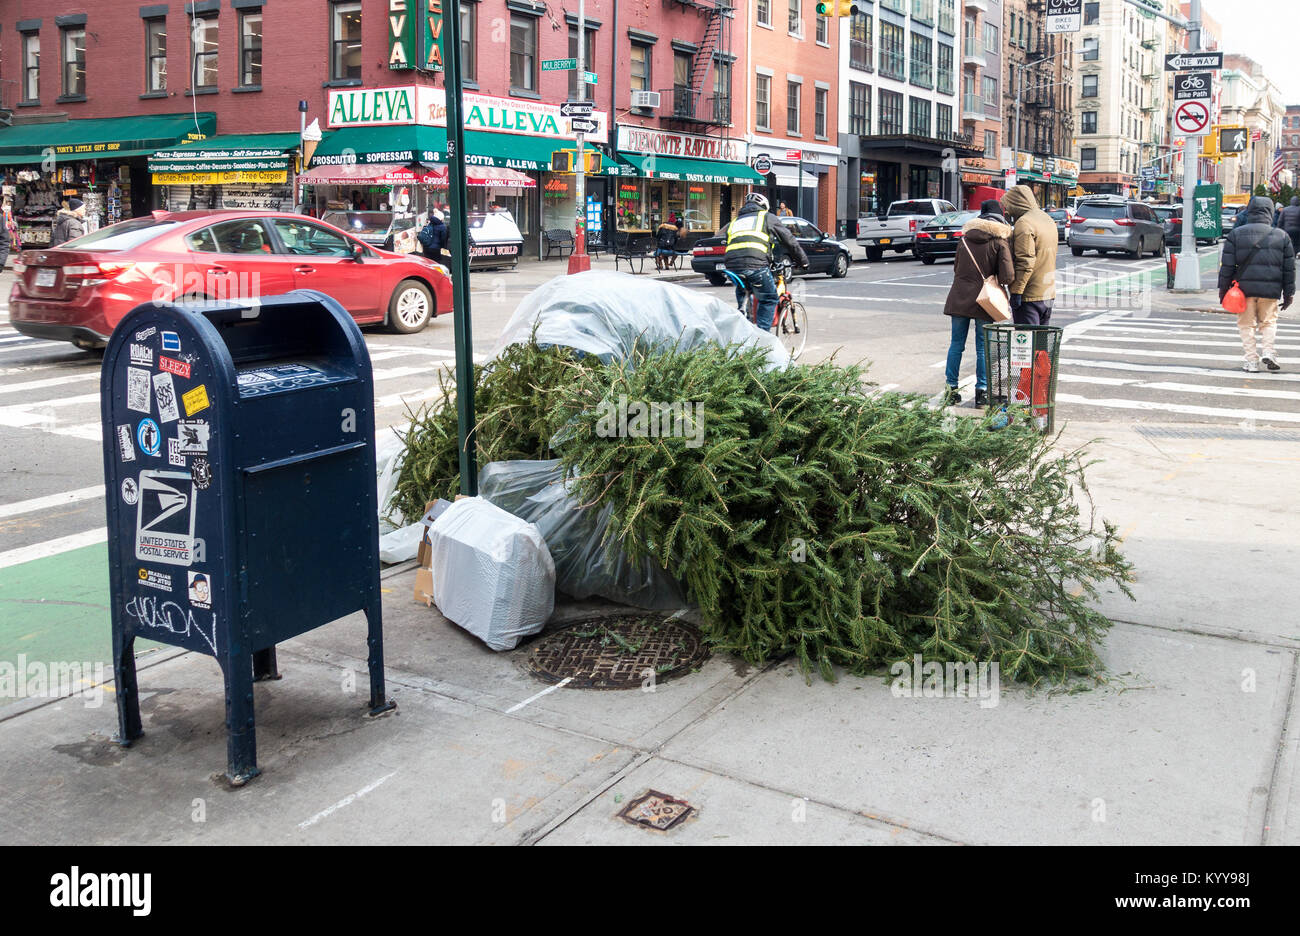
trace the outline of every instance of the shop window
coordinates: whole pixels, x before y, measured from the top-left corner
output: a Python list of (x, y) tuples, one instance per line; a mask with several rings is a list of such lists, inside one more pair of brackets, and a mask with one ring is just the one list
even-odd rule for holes
[(849, 56), (850, 66), (864, 71), (871, 71), (872, 65), (872, 17), (867, 13), (860, 11), (851, 14), (849, 36)]
[(827, 119), (828, 89), (818, 88), (815, 91), (815, 117), (814, 134), (819, 139), (827, 139)]
[(84, 27), (70, 27), (62, 29), (62, 96), (66, 98), (84, 98), (86, 93), (85, 52), (86, 42), (86, 31)]
[(40, 41), (39, 34), (35, 32), (27, 32), (22, 34), (23, 57), (23, 102), (39, 102), (39, 75)]
[[(592, 95), (587, 84), (580, 81), (577, 69), (569, 71), (569, 99), (574, 100), (587, 99)], [(584, 60), (583, 69), (589, 71), (594, 70), (596, 30), (588, 28), (585, 35)], [(568, 57), (576, 59), (578, 55), (577, 38), (577, 26), (570, 25), (568, 32)]]
[(145, 20), (146, 40), (146, 93), (158, 93), (165, 92), (167, 87), (167, 35), (165, 18)]
[(240, 86), (245, 87), (262, 86), (262, 14), (260, 9), (255, 12), (242, 13), (240, 17)]
[(883, 135), (894, 135), (903, 133), (903, 93), (889, 91), (882, 89), (879, 92), (879, 132)]
[(850, 82), (849, 107), (849, 133), (863, 137), (871, 134), (871, 102), (870, 87), (857, 82)]
[(1095, 147), (1086, 147), (1081, 149), (1080, 154), (1080, 165), (1081, 171), (1096, 171), (1096, 157), (1097, 151)]
[(191, 81), (192, 89), (196, 91), (216, 90), (218, 80), (218, 18), (214, 15), (195, 20), (191, 35), (192, 62)]
[(770, 108), (771, 76), (757, 75), (755, 83), (756, 124), (758, 129), (771, 131)]
[(460, 28), (461, 76), (463, 81), (472, 82), (477, 82), (476, 36), (477, 22), (477, 3), (465, 2), (460, 5)]
[(361, 5), (358, 1), (333, 4), (331, 42), (331, 82), (360, 81), (362, 76), (361, 57), (361, 34), (362, 18)]
[(931, 134), (931, 102), (926, 98), (911, 97), (909, 101), (909, 133), (928, 138)]
[(1081, 115), (1081, 133), (1089, 134), (1093, 134), (1097, 133), (1097, 111), (1084, 111)]
[(537, 87), (536, 69), (537, 39), (537, 18), (530, 16), (514, 14), (510, 19), (510, 71), (512, 91), (520, 91), (535, 92)]
[(1098, 75), (1083, 75), (1082, 90), (1081, 96), (1085, 98), (1094, 98), (1098, 96)]
[(787, 104), (786, 108), (787, 122), (787, 133), (794, 135), (801, 135), (800, 120), (801, 114), (800, 110), (802, 86), (799, 82), (787, 81)]

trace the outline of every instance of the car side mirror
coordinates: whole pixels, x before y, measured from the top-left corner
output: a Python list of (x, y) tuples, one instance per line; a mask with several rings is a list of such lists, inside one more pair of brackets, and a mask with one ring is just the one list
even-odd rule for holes
[(353, 242), (351, 250), (351, 259), (357, 263), (364, 263), (365, 249), (360, 243)]

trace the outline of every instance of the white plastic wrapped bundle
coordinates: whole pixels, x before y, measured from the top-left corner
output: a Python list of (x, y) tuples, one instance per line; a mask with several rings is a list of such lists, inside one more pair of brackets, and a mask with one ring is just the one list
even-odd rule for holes
[(733, 303), (688, 288), (630, 274), (605, 271), (589, 271), (580, 274), (560, 276), (538, 287), (522, 300), (493, 348), (493, 358), (511, 344), (527, 342), (535, 330), (538, 345), (570, 347), (596, 356), (604, 363), (625, 358), (638, 343), (686, 349), (707, 345), (747, 344), (765, 348), (772, 367), (784, 367), (790, 363), (789, 353), (772, 333), (760, 330), (741, 315)]
[(523, 637), (540, 632), (554, 610), (555, 570), (553, 560), (538, 528), (478, 497), (458, 500), (437, 518), (430, 529), (434, 601), (444, 616), (476, 636), (495, 651), (513, 649)]

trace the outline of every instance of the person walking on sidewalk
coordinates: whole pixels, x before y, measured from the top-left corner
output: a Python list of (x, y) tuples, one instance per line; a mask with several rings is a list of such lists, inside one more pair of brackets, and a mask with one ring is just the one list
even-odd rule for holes
[(779, 244), (799, 267), (807, 269), (809, 262), (806, 254), (788, 227), (772, 216), (767, 198), (760, 193), (750, 192), (735, 220), (728, 225), (724, 261), (726, 270), (737, 275), (745, 283), (736, 287), (737, 305), (743, 312), (747, 287), (754, 292), (758, 299), (757, 326), (764, 331), (771, 331), (778, 299), (776, 287), (769, 265), (773, 250)]
[(84, 235), (85, 231), (85, 210), (81, 199), (74, 197), (67, 202), (68, 207), (59, 209), (53, 227), (49, 247), (56, 247), (66, 242)]
[(1013, 221), (1012, 248), (1015, 276), (1010, 288), (1010, 302), (1014, 324), (1019, 325), (1048, 325), (1055, 296), (1055, 278), (1057, 258), (1058, 230), (1055, 221), (1039, 207), (1032, 189), (1025, 185), (1015, 185), (1002, 199), (1001, 204), (1007, 218)]
[(962, 247), (957, 250), (954, 266), (954, 279), (945, 303), (944, 314), (951, 317), (951, 340), (947, 355), (944, 406), (960, 403), (962, 399), (957, 389), (962, 359), (972, 320), (975, 324), (976, 379), (974, 404), (977, 408), (987, 405), (987, 387), (984, 324), (994, 320), (977, 302), (987, 276), (995, 276), (1003, 288), (1013, 281), (1015, 272), (1009, 241), (1013, 230), (1001, 213), (1001, 205), (996, 199), (981, 203), (981, 213), (963, 226)]
[(1241, 369), (1250, 373), (1259, 373), (1261, 361), (1269, 371), (1281, 370), (1275, 351), (1276, 324), (1281, 296), (1281, 310), (1289, 309), (1295, 293), (1296, 271), (1296, 252), (1291, 240), (1282, 228), (1272, 228), (1272, 201), (1259, 195), (1249, 202), (1243, 223), (1237, 224), (1225, 239), (1218, 278), (1219, 296), (1221, 304), (1235, 281), (1246, 298), (1246, 308), (1237, 318), (1245, 359)]
[(1300, 197), (1293, 196), (1288, 206), (1282, 209), (1276, 226), (1290, 237), (1294, 251), (1300, 255)]
[(422, 248), (423, 256), (438, 263), (450, 265), (450, 258), (445, 249), (449, 240), (449, 233), (442, 212), (436, 208), (429, 210), (427, 224), (422, 228), (417, 236)]

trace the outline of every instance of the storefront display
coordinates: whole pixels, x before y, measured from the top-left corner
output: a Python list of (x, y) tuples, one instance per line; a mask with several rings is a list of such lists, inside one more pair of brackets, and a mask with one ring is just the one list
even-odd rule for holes
[(159, 151), (148, 158), (153, 185), (161, 191), (164, 207), (170, 210), (219, 209), (256, 209), (285, 211), (293, 209), (292, 161), (299, 144), (298, 133), (268, 133), (264, 134), (223, 135)]

